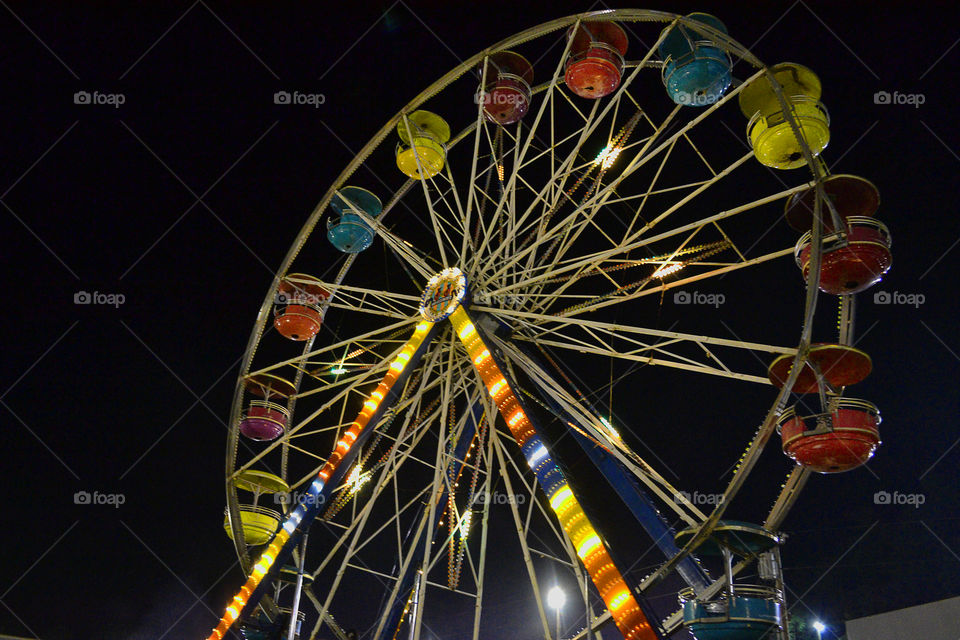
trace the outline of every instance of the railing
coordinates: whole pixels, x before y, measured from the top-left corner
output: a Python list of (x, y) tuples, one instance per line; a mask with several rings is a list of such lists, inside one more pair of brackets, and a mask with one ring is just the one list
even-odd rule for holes
[[(671, 71), (684, 66), (696, 60), (711, 60), (725, 64), (728, 68), (732, 66), (731, 58), (727, 52), (717, 46), (717, 44), (710, 40), (702, 40), (692, 41), (687, 40), (692, 46), (690, 51), (676, 58), (671, 54), (664, 59), (661, 75), (665, 84), (667, 81), (667, 69), (672, 64), (676, 65)], [(718, 57), (715, 55), (703, 55), (702, 49), (708, 48), (720, 53), (722, 57)]]
[(817, 413), (804, 416), (799, 416), (796, 412), (796, 406), (792, 406), (784, 410), (778, 420), (777, 432), (782, 434), (782, 425), (791, 420), (798, 418), (805, 423), (805, 434), (809, 435), (816, 431), (827, 432), (833, 429), (810, 429), (806, 428), (807, 421), (813, 419), (819, 423), (826, 418), (835, 416), (838, 411), (842, 409), (863, 411), (875, 417), (879, 426), (881, 420), (880, 411), (876, 405), (868, 401), (855, 398), (833, 397), (828, 402), (828, 413)]
[[(792, 115), (799, 121), (811, 117), (807, 115), (798, 114), (795, 108), (798, 105), (812, 106), (820, 111), (823, 115), (828, 127), (830, 123), (830, 117), (827, 108), (819, 101), (805, 95), (796, 95), (787, 97), (793, 111)], [(782, 109), (777, 109), (779, 110), (766, 112), (759, 110), (749, 119), (747, 126), (747, 135), (749, 136), (754, 127), (760, 119), (764, 119), (768, 128), (782, 124), (787, 121)]]
[[(615, 47), (606, 43), (597, 41), (593, 41), (582, 51), (570, 53), (565, 64), (565, 71), (573, 64), (580, 62), (587, 59), (594, 59), (603, 60), (609, 62), (618, 62), (621, 69), (624, 67), (624, 61), (623, 54)], [(598, 49), (604, 49), (613, 56), (613, 60), (591, 53)]]
[(281, 414), (288, 419), (290, 415), (288, 409), (282, 405), (273, 402), (262, 400), (251, 400), (249, 404), (248, 409), (241, 414), (241, 420), (251, 417), (255, 418), (271, 420), (277, 422), (275, 419), (267, 415), (259, 415), (249, 416), (249, 409), (255, 407), (266, 409), (269, 411), (274, 411)]
[[(824, 252), (829, 252), (852, 244), (881, 246), (889, 249), (892, 243), (892, 236), (885, 224), (872, 217), (862, 216), (849, 216), (845, 220), (847, 226), (846, 233), (835, 233), (824, 238), (823, 242)], [(872, 227), (883, 237), (882, 241), (862, 239), (850, 239), (849, 234), (853, 227), (863, 228)], [(797, 265), (803, 267), (801, 254), (810, 244), (812, 232), (808, 231), (801, 236), (794, 247), (794, 256)]]

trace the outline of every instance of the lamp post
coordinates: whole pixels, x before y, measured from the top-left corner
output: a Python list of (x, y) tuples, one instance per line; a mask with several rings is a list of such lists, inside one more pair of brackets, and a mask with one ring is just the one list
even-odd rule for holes
[(814, 629), (817, 631), (818, 636), (818, 640), (822, 640), (822, 633), (826, 627), (821, 621), (817, 620), (813, 624)]
[(560, 638), (560, 618), (561, 610), (565, 603), (566, 599), (565, 592), (558, 586), (554, 586), (547, 592), (547, 602), (548, 606), (556, 611), (556, 634), (557, 640)]

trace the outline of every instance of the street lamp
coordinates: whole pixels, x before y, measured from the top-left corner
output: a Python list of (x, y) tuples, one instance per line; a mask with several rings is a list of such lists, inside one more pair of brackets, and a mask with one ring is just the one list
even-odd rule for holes
[(827, 628), (821, 621), (817, 620), (813, 624), (814, 629), (817, 631), (818, 636), (818, 640), (822, 640), (822, 632)]
[(559, 640), (560, 636), (560, 613), (566, 601), (566, 596), (564, 591), (558, 586), (554, 586), (547, 592), (547, 602), (548, 606), (556, 611), (556, 637)]

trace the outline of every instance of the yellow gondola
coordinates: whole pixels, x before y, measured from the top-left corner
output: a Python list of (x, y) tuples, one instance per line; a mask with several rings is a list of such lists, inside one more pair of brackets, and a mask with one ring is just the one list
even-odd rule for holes
[(446, 121), (438, 115), (428, 111), (418, 110), (408, 115), (406, 120), (402, 119), (398, 122), (397, 129), (400, 141), (397, 147), (397, 166), (407, 176), (415, 179), (430, 178), (438, 174), (444, 167), (446, 152), (444, 145), (450, 140), (450, 128)]
[[(801, 145), (785, 116), (783, 108), (768, 78), (764, 76), (756, 79), (743, 89), (739, 97), (740, 108), (748, 119), (747, 134), (758, 160), (764, 165), (780, 169), (798, 168), (806, 164)], [(819, 78), (809, 69), (796, 63), (781, 63), (769, 69), (779, 85), (796, 121), (803, 137), (813, 156), (817, 156), (830, 143), (829, 116), (825, 108), (819, 101), (821, 94), (821, 84)]]

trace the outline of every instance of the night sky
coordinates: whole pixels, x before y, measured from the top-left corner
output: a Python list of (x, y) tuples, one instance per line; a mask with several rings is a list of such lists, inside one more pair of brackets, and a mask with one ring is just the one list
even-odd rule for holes
[[(2, 422), (5, 550), (0, 585), (0, 634), (40, 638), (205, 638), (244, 578), (222, 527), (226, 426), (240, 359), (265, 292), (302, 223), (355, 152), (410, 99), (465, 58), (518, 31), (567, 14), (632, 5), (613, 2), (486, 3), (215, 3), (5, 3), (0, 11), (3, 121), (0, 125), (0, 219), (8, 308), (3, 336)], [(707, 10), (723, 19), (731, 35), (766, 62), (797, 61), (818, 72), (831, 116), (833, 140), (824, 155), (834, 173), (855, 173), (876, 183), (883, 199), (878, 215), (893, 233), (894, 266), (883, 282), (860, 296), (857, 346), (873, 356), (874, 372), (854, 393), (880, 406), (883, 444), (867, 468), (836, 476), (813, 476), (785, 525), (784, 565), (794, 616), (823, 618), (837, 638), (846, 619), (960, 595), (960, 498), (957, 491), (960, 334), (957, 329), (960, 210), (957, 203), (960, 135), (955, 112), (960, 50), (952, 3), (676, 3), (648, 7), (678, 13)], [(706, 386), (696, 375), (645, 366), (617, 383), (613, 404), (628, 441), (666, 461), (679, 489), (716, 493), (726, 482), (713, 470), (732, 466), (775, 396), (772, 388)], [(731, 304), (691, 321), (687, 328), (757, 325), (755, 336), (789, 328), (778, 343), (796, 344), (803, 287), (794, 267), (785, 263), (757, 280), (730, 279)], [(788, 466), (774, 438), (751, 482), (767, 486), (751, 516), (764, 514)], [(322, 92), (319, 108), (274, 105), (275, 91)], [(624, 516), (610, 537), (646, 550), (650, 540)], [(76, 505), (75, 493), (122, 495), (122, 504)], [(718, 145), (742, 145), (743, 125), (715, 130)], [(76, 104), (75, 93), (123, 96), (121, 104)], [(875, 493), (921, 496), (923, 504), (876, 504)], [(915, 104), (877, 104), (875, 92), (907, 94)], [(536, 626), (504, 627), (504, 637), (535, 637)], [(627, 366), (600, 364), (600, 377), (624, 374)], [(79, 292), (98, 293), (101, 304), (74, 304)], [(895, 304), (876, 304), (876, 292), (890, 293)], [(791, 231), (781, 221), (775, 233), (790, 243)]]

